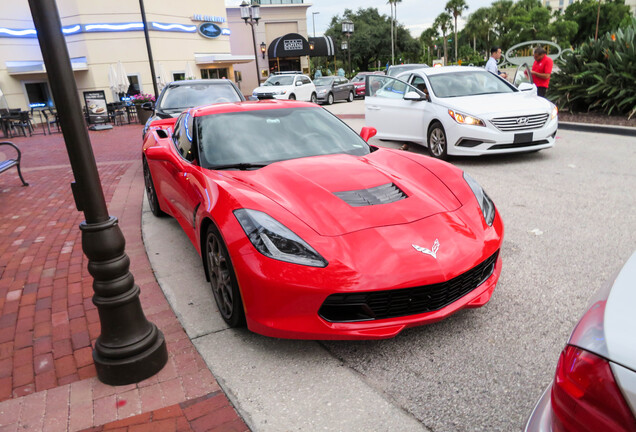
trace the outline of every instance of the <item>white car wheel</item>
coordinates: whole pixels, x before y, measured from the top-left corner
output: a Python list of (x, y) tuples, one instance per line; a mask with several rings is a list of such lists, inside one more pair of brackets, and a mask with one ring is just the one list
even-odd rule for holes
[(441, 123), (435, 122), (429, 127), (428, 136), (428, 146), (432, 156), (439, 159), (447, 159), (447, 141), (444, 129)]

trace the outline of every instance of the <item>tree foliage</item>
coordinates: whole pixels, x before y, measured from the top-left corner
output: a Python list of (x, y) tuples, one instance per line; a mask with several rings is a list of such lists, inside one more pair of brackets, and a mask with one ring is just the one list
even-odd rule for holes
[[(578, 27), (576, 32), (571, 42), (576, 46), (586, 42), (591, 37), (595, 37), (596, 22), (599, 2), (596, 0), (581, 0), (570, 5), (566, 8), (563, 14), (565, 20), (577, 23)], [(614, 31), (619, 27), (623, 27), (629, 24), (631, 17), (630, 8), (624, 4), (624, 0), (606, 0), (601, 3), (599, 19), (599, 35)]]
[(625, 114), (630, 118), (636, 114), (636, 34), (636, 19), (632, 19), (630, 25), (613, 33), (608, 32), (596, 41), (591, 38), (572, 53), (566, 53), (563, 60), (559, 65), (561, 71), (552, 75), (549, 96), (560, 108), (572, 111), (589, 111), (598, 110), (608, 114)]

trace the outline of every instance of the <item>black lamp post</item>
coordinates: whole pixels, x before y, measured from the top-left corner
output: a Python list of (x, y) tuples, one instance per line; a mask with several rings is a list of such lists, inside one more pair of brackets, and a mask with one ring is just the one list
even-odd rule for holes
[[(348, 42), (350, 42), (350, 37), (351, 35), (354, 31), (354, 24), (351, 20), (346, 20), (342, 22), (342, 32), (347, 36)], [(351, 51), (349, 47), (348, 52), (349, 74), (351, 76)], [(350, 43), (346, 44), (350, 47)], [(346, 49), (348, 48), (344, 48), (342, 49)]]
[(246, 26), (248, 23), (251, 27), (254, 50), (256, 73), (257, 85), (260, 85), (260, 74), (259, 70), (256, 46), (255, 36), (254, 25), (258, 25), (258, 22), (260, 18), (260, 5), (258, 4), (258, 0), (253, 0), (251, 5), (244, 0), (240, 6), (241, 17), (245, 22)]
[(143, 25), (144, 30), (144, 34), (148, 55), (151, 74), (153, 85), (155, 100), (157, 100), (159, 96), (159, 92), (157, 82), (156, 75), (154, 67), (154, 63), (149, 35), (144, 3), (143, 0), (139, 0), (140, 4), (140, 9)]
[(266, 49), (266, 45), (263, 41), (262, 43), (261, 41), (260, 48), (262, 55), (263, 60), (265, 57)]
[(168, 356), (163, 334), (144, 315), (139, 298), (140, 289), (134, 282), (134, 277), (129, 271), (129, 259), (125, 252), (125, 239), (115, 217), (109, 216), (95, 160), (78, 97), (78, 92), (55, 0), (28, 0), (54, 100), (58, 109), (61, 127), (75, 180), (71, 188), (77, 209), (83, 212), (86, 220), (80, 224), (83, 251), (89, 260), (88, 269), (93, 278), (94, 301), (100, 317), (101, 333), (95, 344), (93, 357), (98, 377), (105, 384), (120, 385), (135, 383), (154, 375), (166, 364)]

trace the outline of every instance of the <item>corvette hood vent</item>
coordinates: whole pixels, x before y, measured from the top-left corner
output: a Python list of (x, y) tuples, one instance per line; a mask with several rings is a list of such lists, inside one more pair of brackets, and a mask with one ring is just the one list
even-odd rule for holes
[(360, 207), (381, 204), (389, 204), (403, 199), (408, 197), (400, 188), (393, 183), (389, 183), (366, 189), (349, 191), (335, 192), (333, 193), (352, 207)]

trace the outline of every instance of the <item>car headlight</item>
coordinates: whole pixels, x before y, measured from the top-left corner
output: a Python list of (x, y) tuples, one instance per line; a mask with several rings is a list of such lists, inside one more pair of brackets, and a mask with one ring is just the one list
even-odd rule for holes
[(478, 118), (468, 115), (457, 112), (450, 109), (449, 108), (448, 112), (451, 117), (457, 122), (461, 124), (480, 126), (485, 126), (485, 122)]
[(465, 180), (473, 192), (478, 202), (483, 214), (484, 219), (489, 226), (491, 226), (493, 222), (495, 214), (495, 207), (493, 202), (488, 196), (478, 182), (465, 172), (464, 171), (463, 176)]
[(287, 90), (280, 90), (273, 93), (276, 95), (283, 95), (287, 93)]
[(557, 106), (554, 106), (551, 113), (551, 119), (552, 119), (556, 118), (558, 114), (558, 110)]
[(236, 209), (234, 214), (251, 242), (258, 251), (264, 255), (277, 260), (314, 267), (326, 267), (328, 262), (308, 244), (292, 231), (270, 216), (263, 212), (249, 209)]
[(319, 90), (317, 93), (317, 94), (322, 95), (326, 93), (326, 90), (322, 89), (324, 90)]

